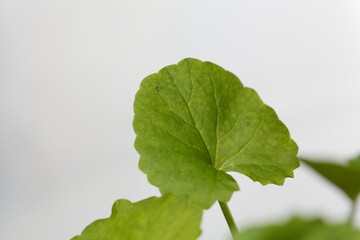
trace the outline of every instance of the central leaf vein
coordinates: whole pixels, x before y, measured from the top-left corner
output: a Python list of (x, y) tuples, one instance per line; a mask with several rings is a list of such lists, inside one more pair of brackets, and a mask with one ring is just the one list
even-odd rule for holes
[(214, 101), (216, 108), (216, 116), (215, 120), (216, 130), (215, 129), (216, 133), (215, 149), (214, 158), (212, 161), (214, 167), (216, 163), (217, 154), (218, 140), (218, 130), (219, 114), (219, 110), (218, 106), (216, 93), (215, 88), (213, 77), (212, 73), (211, 75), (210, 73), (211, 83), (212, 81), (213, 93)]

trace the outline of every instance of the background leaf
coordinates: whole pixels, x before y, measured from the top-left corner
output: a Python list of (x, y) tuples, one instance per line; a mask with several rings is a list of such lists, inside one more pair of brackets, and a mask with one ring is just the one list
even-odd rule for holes
[(360, 240), (360, 231), (353, 228), (349, 225), (343, 224), (335, 225), (337, 224), (330, 224), (326, 223), (319, 219), (309, 220), (295, 217), (288, 222), (284, 224), (273, 224), (262, 226), (256, 227), (252, 227), (248, 229), (244, 230), (240, 233), (239, 240)]
[(194, 59), (185, 59), (177, 64), (168, 66), (144, 79), (136, 96), (134, 107), (135, 114), (134, 121), (134, 128), (137, 135), (135, 146), (140, 155), (140, 169), (147, 174), (150, 182), (159, 188), (164, 193), (187, 194), (206, 208), (211, 206), (215, 200), (228, 201), (233, 191), (238, 190), (238, 186), (232, 177), (224, 172), (233, 171), (244, 174), (253, 180), (265, 184), (272, 183), (282, 185), (286, 177), (293, 177), (293, 171), (299, 164), (296, 156), (298, 149), (296, 145), (290, 138), (288, 130), (278, 118), (274, 111), (263, 103), (254, 90), (244, 87), (238, 78), (231, 73), (210, 62), (204, 62)]
[(185, 198), (172, 195), (167, 195), (159, 198), (153, 197), (134, 203), (124, 199), (116, 201), (112, 209), (112, 213), (110, 218), (98, 220), (87, 226), (80, 236), (76, 236), (71, 240), (160, 240), (189, 240), (196, 239), (200, 234), (199, 226), (201, 221), (202, 209), (192, 204)]
[(360, 171), (360, 155), (356, 157), (357, 158), (351, 159), (348, 163), (349, 167), (353, 169), (356, 169)]
[(357, 198), (360, 192), (360, 157), (354, 159), (349, 161), (347, 165), (343, 165), (332, 162), (311, 160), (307, 159), (302, 159), (302, 163), (303, 162), (328, 180), (336, 186), (346, 194), (352, 201), (356, 201)]

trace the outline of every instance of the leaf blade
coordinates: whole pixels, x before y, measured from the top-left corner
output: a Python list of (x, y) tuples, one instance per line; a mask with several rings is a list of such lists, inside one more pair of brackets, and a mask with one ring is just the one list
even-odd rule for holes
[(357, 197), (359, 196), (360, 190), (360, 170), (358, 167), (358, 161), (360, 160), (355, 159), (351, 161), (344, 165), (328, 161), (323, 161), (313, 160), (302, 158), (301, 157), (301, 161), (305, 163), (306, 165), (310, 167), (337, 187), (347, 195), (352, 201), (356, 201)]
[(353, 169), (358, 170), (360, 171), (360, 155), (354, 158), (349, 160), (348, 162), (348, 166)]
[(119, 200), (114, 203), (111, 216), (109, 218), (97, 220), (85, 228), (81, 235), (75, 237), (71, 240), (129, 240), (141, 240), (145, 239), (152, 240), (162, 239), (166, 240), (181, 239), (196, 239), (200, 234), (200, 230), (199, 226), (201, 221), (202, 209), (195, 205), (190, 203), (189, 199), (179, 197), (172, 195), (167, 195), (159, 198), (153, 197), (134, 203), (124, 199)]
[(189, 195), (206, 208), (210, 207), (216, 199), (225, 202), (230, 199), (232, 192), (238, 190), (237, 184), (233, 178), (224, 172), (234, 171), (245, 174), (252, 179), (265, 185), (271, 183), (282, 185), (285, 178), (293, 176), (293, 170), (299, 166), (298, 160), (296, 156), (298, 149), (295, 143), (290, 137), (288, 130), (271, 108), (265, 105), (254, 90), (244, 87), (236, 76), (213, 63), (200, 61), (195, 59), (186, 59), (175, 65), (170, 65), (147, 77), (143, 80), (135, 99), (134, 108), (135, 115), (133, 124), (136, 135), (135, 146), (140, 155), (139, 168), (148, 175), (149, 182), (160, 188), (161, 192), (165, 193), (169, 192)]

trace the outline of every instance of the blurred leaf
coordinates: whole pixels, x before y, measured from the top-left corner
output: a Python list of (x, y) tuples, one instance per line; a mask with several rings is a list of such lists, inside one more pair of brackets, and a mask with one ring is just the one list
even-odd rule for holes
[(199, 226), (201, 221), (202, 209), (190, 203), (188, 199), (181, 197), (177, 197), (173, 195), (167, 195), (159, 198), (153, 197), (134, 203), (123, 199), (116, 201), (113, 206), (110, 218), (98, 220), (87, 226), (80, 236), (76, 236), (71, 240), (160, 240), (188, 240), (196, 239), (201, 233)]
[(140, 155), (140, 169), (147, 174), (150, 182), (159, 187), (162, 193), (186, 194), (206, 208), (210, 207), (216, 200), (227, 202), (234, 191), (238, 190), (238, 186), (234, 179), (224, 172), (234, 171), (243, 174), (264, 185), (272, 183), (282, 185), (286, 177), (293, 177), (293, 170), (299, 166), (297, 155), (298, 148), (295, 142), (291, 139), (287, 128), (279, 119), (273, 109), (265, 105), (254, 90), (244, 87), (240, 81), (235, 75), (212, 63), (187, 58), (175, 65), (170, 65), (144, 79), (136, 96), (134, 106), (135, 115), (133, 125), (137, 135), (135, 146)]
[(344, 224), (340, 225), (330, 224), (326, 223), (319, 219), (311, 220), (303, 219), (296, 217), (284, 224), (273, 224), (249, 228), (242, 231), (237, 239), (242, 240), (360, 240), (360, 231), (353, 228), (349, 225)]
[(355, 158), (350, 160), (348, 164), (350, 168), (351, 167), (352, 169), (356, 169), (360, 171), (360, 155)]
[(303, 162), (334, 184), (342, 190), (352, 201), (356, 201), (356, 199), (360, 192), (360, 156), (350, 161), (345, 165), (337, 164), (337, 163), (321, 161), (322, 162), (305, 159), (302, 159)]

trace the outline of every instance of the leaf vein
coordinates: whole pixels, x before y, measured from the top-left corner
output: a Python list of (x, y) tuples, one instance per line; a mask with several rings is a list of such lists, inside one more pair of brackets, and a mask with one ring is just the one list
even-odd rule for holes
[(214, 82), (212, 73), (211, 72), (210, 76), (212, 84), (213, 92), (214, 101), (216, 108), (216, 120), (215, 118), (216, 126), (215, 132), (216, 134), (215, 149), (214, 160), (213, 158), (212, 162), (214, 166), (216, 161), (217, 156), (218, 138), (218, 131), (219, 113), (219, 109), (217, 101), (217, 94), (216, 94)]
[(261, 121), (254, 132), (253, 136), (249, 139), (247, 143), (245, 143), (245, 144), (238, 152), (234, 154), (229, 158), (223, 162), (223, 164), (218, 168), (221, 169), (225, 163), (230, 161), (244, 150), (255, 138), (263, 122), (263, 118)]

